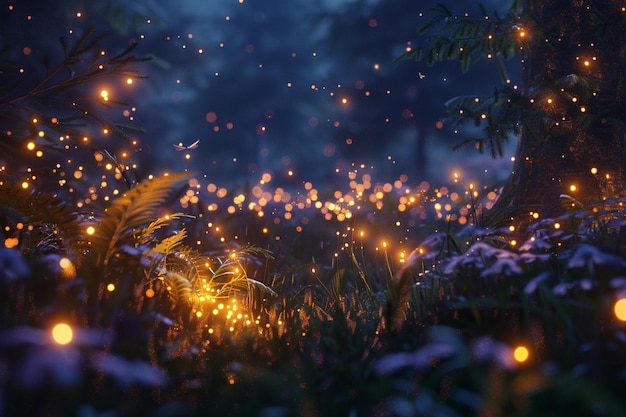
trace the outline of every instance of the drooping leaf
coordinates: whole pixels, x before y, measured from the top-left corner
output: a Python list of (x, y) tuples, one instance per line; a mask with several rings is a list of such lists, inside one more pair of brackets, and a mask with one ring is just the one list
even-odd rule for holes
[(167, 237), (160, 242), (154, 247), (153, 251), (166, 255), (171, 253), (178, 247), (179, 247), (187, 236), (186, 230), (182, 228), (179, 232)]
[(159, 270), (160, 276), (171, 288), (170, 293), (175, 303), (189, 303), (191, 300), (193, 295), (191, 282), (187, 278), (180, 274), (175, 272), (172, 272), (166, 269)]
[(505, 65), (504, 61), (500, 55), (496, 55), (496, 62), (499, 75), (500, 75), (501, 81), (505, 82), (509, 79), (508, 72)]
[(150, 224), (158, 215), (158, 210), (165, 201), (169, 193), (183, 180), (190, 177), (191, 173), (179, 173), (147, 180), (142, 182), (114, 201), (101, 218), (92, 239), (92, 248), (102, 256), (102, 264), (106, 265), (119, 246), (135, 239), (134, 233), (136, 228)]
[[(192, 218), (194, 217), (181, 213), (173, 213), (175, 214), (170, 214), (160, 217), (152, 222), (146, 227), (141, 230), (137, 237), (139, 244), (144, 244), (154, 239), (154, 234), (160, 229), (169, 225), (170, 221), (179, 219), (184, 218)], [(170, 251), (163, 250), (159, 250), (158, 245), (154, 249), (155, 251), (163, 253), (167, 253)], [(186, 238), (186, 233), (184, 233), (180, 239), (181, 243), (185, 236)], [(170, 247), (173, 248), (174, 244)]]
[(489, 14), (486, 9), (484, 5), (480, 2), (477, 2), (479, 3), (477, 4), (481, 12), (484, 16), (488, 16)]
[(66, 41), (65, 37), (59, 37), (59, 41), (64, 52), (67, 53), (67, 39)]

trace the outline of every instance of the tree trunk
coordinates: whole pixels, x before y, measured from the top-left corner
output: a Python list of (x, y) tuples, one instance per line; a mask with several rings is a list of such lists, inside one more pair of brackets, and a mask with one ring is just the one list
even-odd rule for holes
[(543, 218), (556, 217), (564, 212), (561, 195), (568, 195), (584, 204), (624, 195), (626, 180), (626, 138), (624, 129), (626, 84), (626, 44), (625, 15), (620, 0), (527, 0), (525, 6), (525, 18), (520, 25), (524, 31), (523, 90), (529, 102), (522, 119), (522, 129), (515, 158), (513, 171), (497, 205), (499, 215), (496, 223), (517, 225), (522, 227), (532, 221), (534, 212)]

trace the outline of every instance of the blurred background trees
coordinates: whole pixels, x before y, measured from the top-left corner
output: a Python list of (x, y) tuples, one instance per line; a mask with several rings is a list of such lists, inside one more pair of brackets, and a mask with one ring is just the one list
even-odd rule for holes
[[(2, 44), (12, 48), (11, 62), (18, 58), (31, 61), (30, 73), (40, 75), (46, 71), (40, 57), (45, 50), (51, 57), (64, 55), (58, 39), (94, 27), (98, 33), (110, 32), (118, 50), (136, 43), (135, 56), (152, 58), (138, 69), (150, 77), (131, 86), (109, 86), (110, 100), (124, 101), (128, 104), (109, 113), (114, 121), (145, 130), (143, 134), (131, 134), (131, 140), (116, 148), (106, 141), (108, 150), (114, 155), (127, 154), (125, 164), (141, 166), (141, 175), (169, 170), (195, 169), (214, 181), (243, 184), (270, 169), (278, 182), (313, 181), (335, 187), (334, 169), (348, 167), (353, 163), (372, 165), (385, 177), (407, 174), (415, 183), (449, 174), (449, 170), (464, 164), (478, 166), (471, 152), (452, 153), (455, 132), (437, 123), (445, 112), (445, 99), (456, 94), (470, 94), (494, 83), (498, 71), (485, 64), (470, 82), (453, 63), (435, 69), (410, 61), (393, 62), (417, 41), (416, 22), (431, 3), (420, 5), (420, 11), (404, 0), (359, 2), (323, 2), (314, 6), (306, 2), (288, 7), (272, 1), (263, 3), (222, 1), (206, 4), (188, 0), (171, 7), (149, 0), (132, 5), (116, 0), (88, 4), (67, 0), (52, 6), (42, 1), (31, 0), (3, 12)], [(192, 143), (200, 139), (199, 147), (192, 153), (176, 153), (172, 145)], [(493, 169), (493, 175), (503, 179), (509, 169), (506, 162)], [(88, 91), (101, 104), (100, 89)], [(26, 58), (22, 48), (29, 47), (32, 53)]]

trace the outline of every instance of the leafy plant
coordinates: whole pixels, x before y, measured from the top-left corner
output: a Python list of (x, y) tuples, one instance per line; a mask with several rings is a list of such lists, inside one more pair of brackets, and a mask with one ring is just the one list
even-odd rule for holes
[[(106, 119), (96, 107), (108, 108), (113, 104), (125, 104), (107, 96), (84, 95), (80, 89), (95, 89), (98, 81), (116, 78), (144, 78), (134, 67), (139, 63), (146, 60), (132, 55), (137, 44), (132, 44), (124, 50), (110, 57), (102, 47), (107, 35), (98, 35), (91, 29), (83, 32), (72, 41), (60, 36), (59, 43), (61, 59), (46, 55), (42, 56), (40, 64), (44, 72), (42, 78), (22, 76), (22, 73), (41, 73), (40, 69), (35, 67), (24, 69), (23, 64), (4, 60), (1, 80), (3, 87), (0, 97), (0, 121), (4, 125), (3, 138), (0, 147), (0, 155), (5, 157), (13, 153), (21, 153), (29, 141), (45, 141), (45, 145), (58, 150), (63, 150), (64, 143), (58, 140), (59, 135), (68, 139), (82, 139), (87, 133), (90, 121), (101, 129), (106, 129), (127, 139), (141, 130), (131, 125), (118, 123)], [(7, 55), (11, 49), (8, 45), (4, 50)]]

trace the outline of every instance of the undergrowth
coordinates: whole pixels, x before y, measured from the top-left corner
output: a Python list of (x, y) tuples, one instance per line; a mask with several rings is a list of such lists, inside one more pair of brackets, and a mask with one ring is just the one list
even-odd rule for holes
[[(562, 415), (622, 415), (625, 333), (612, 308), (626, 293), (623, 199), (607, 202), (554, 219), (539, 220), (529, 228), (526, 242), (512, 244), (509, 230), (488, 230), (474, 226), (432, 234), (399, 266), (386, 256), (372, 257), (349, 236), (329, 264), (287, 264), (267, 250), (254, 246), (202, 253), (186, 244), (190, 238), (180, 223), (185, 214), (158, 215), (166, 195), (177, 190), (187, 173), (148, 180), (111, 202), (105, 211), (86, 216), (52, 196), (4, 183), (0, 188), (0, 201), (7, 219), (18, 225), (14, 247), (0, 250), (1, 292), (2, 409), (5, 415), (382, 415), (387, 416), (552, 415), (556, 403)], [(71, 325), (74, 336), (68, 345), (53, 342), (51, 328), (61, 322)], [(513, 353), (519, 345), (528, 349), (528, 360), (517, 362)], [(282, 259), (294, 259), (285, 251)]]
[[(626, 239), (624, 198), (585, 205), (563, 201), (567, 213), (558, 219), (538, 219), (524, 231), (482, 228), (491, 213), (471, 192), (465, 222), (474, 224), (457, 230), (450, 221), (439, 225), (399, 264), (385, 246), (370, 248), (352, 233), (325, 232), (326, 220), (310, 217), (311, 235), (286, 236), (270, 245), (256, 230), (259, 213), (228, 217), (230, 227), (246, 231), (246, 239), (210, 243), (203, 229), (209, 213), (173, 211), (173, 201), (191, 189), (192, 173), (170, 174), (142, 181), (125, 160), (84, 137), (88, 146), (60, 146), (55, 152), (90, 153), (70, 158), (95, 162), (89, 170), (105, 169), (126, 186), (96, 200), (81, 172), (30, 169), (24, 149), (38, 151), (39, 142), (31, 141), (40, 123), (50, 131), (41, 138), (42, 143), (80, 139), (84, 126), (77, 120), (116, 132), (128, 141), (129, 129), (98, 116), (98, 106), (111, 104), (104, 95), (75, 107), (68, 98), (101, 76), (141, 77), (129, 66), (142, 60), (132, 56), (133, 46), (110, 59), (101, 54), (92, 54), (101, 38), (86, 30), (71, 46), (63, 39), (59, 61), (43, 71), (48, 76), (10, 89), (0, 118), (6, 125), (0, 155), (12, 162), (0, 180), (0, 216), (2, 240), (0, 251), (0, 414), (4, 416), (356, 416), (625, 416), (626, 313), (619, 308), (626, 297)], [(376, 230), (394, 229), (398, 215), (385, 204), (377, 219)], [(51, 94), (67, 106), (41, 106), (43, 92)], [(47, 115), (41, 108), (61, 112)], [(30, 116), (41, 111), (41, 121)]]

